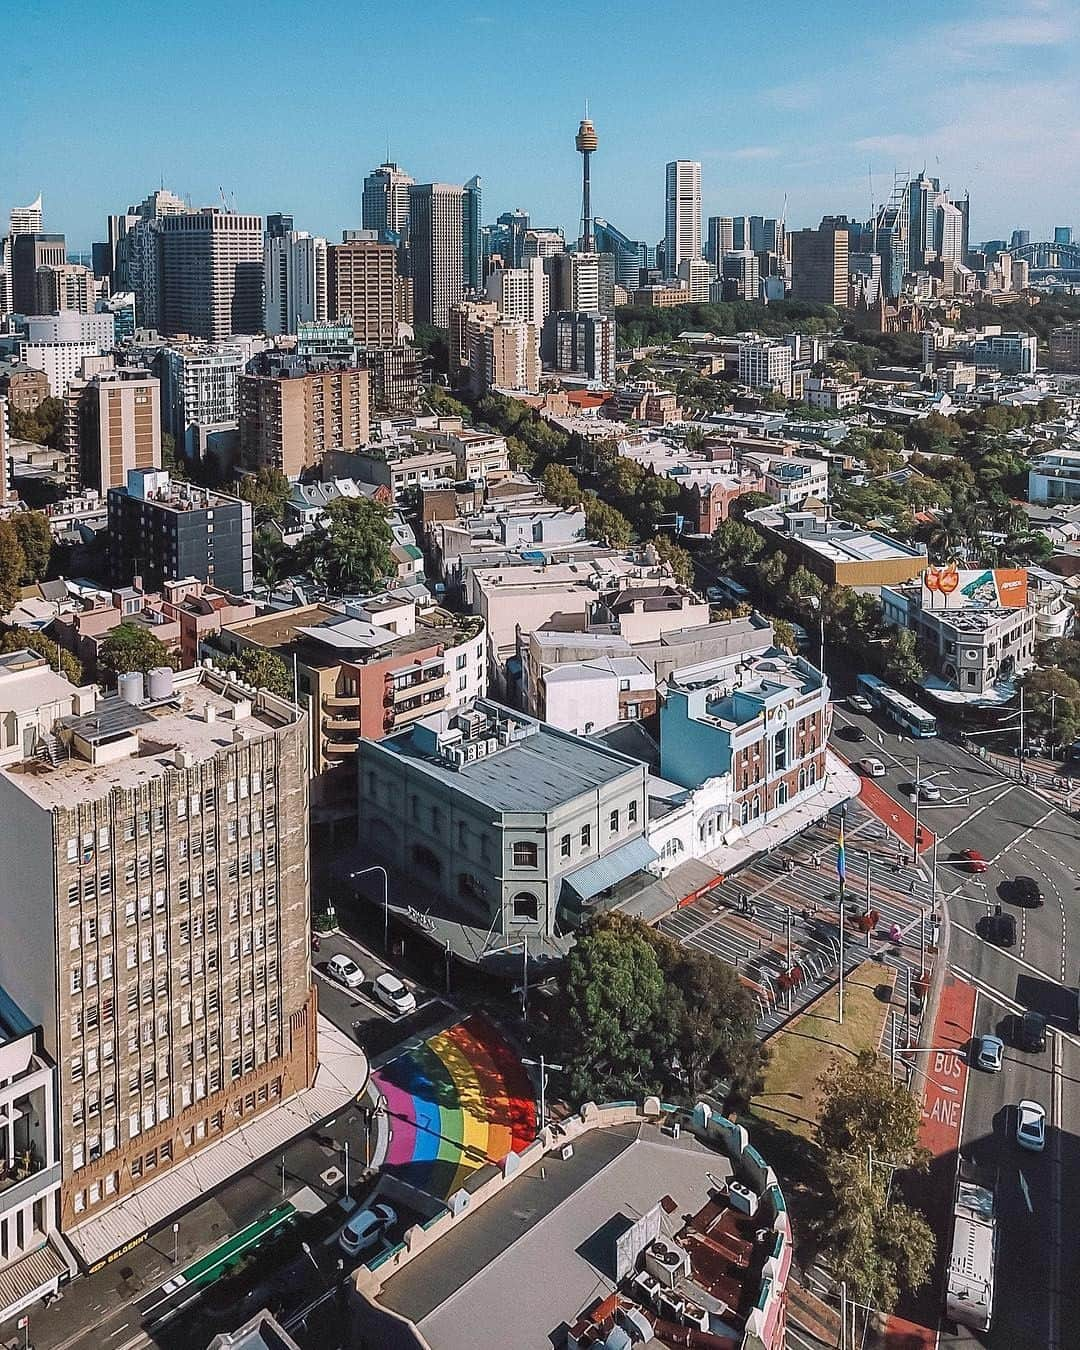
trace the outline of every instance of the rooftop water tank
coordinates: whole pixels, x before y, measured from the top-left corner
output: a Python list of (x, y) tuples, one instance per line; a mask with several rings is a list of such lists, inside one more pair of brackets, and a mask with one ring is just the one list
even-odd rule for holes
[(172, 668), (168, 666), (161, 666), (152, 669), (147, 673), (146, 680), (147, 697), (152, 701), (159, 701), (172, 698), (174, 690), (174, 673)]
[(143, 701), (143, 674), (138, 671), (120, 673), (117, 683), (119, 697), (129, 704), (138, 705)]

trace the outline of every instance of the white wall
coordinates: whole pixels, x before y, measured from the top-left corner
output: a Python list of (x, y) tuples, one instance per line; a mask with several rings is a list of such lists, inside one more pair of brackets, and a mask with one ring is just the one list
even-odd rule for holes
[(40, 808), (13, 784), (5, 773), (0, 773), (0, 983), (31, 1021), (43, 1025), (45, 1050), (54, 1057), (57, 1053), (56, 935), (55, 866), (56, 852), (51, 813)]
[(545, 708), (545, 720), (561, 729), (583, 735), (601, 731), (618, 723), (619, 717), (618, 678), (613, 674), (607, 673), (601, 676), (591, 673), (568, 679), (565, 673), (545, 682), (546, 703)]

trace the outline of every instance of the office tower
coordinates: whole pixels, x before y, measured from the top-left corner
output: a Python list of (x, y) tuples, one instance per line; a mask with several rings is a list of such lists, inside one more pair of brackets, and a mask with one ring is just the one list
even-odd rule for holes
[(155, 671), (146, 684), (129, 678), (122, 693), (102, 696), (93, 686), (77, 689), (43, 665), (18, 677), (21, 733), (0, 770), (0, 965), (1, 986), (42, 1029), (45, 1049), (57, 1067), (61, 1154), (61, 1225), (88, 1265), (143, 1237), (151, 1219), (133, 1196), (169, 1171), (311, 1084), (317, 1063), (315, 1015), (309, 964), (307, 721), (295, 706), (264, 692), (253, 694), (211, 670)]
[(591, 207), (590, 163), (592, 154), (598, 147), (598, 138), (592, 121), (586, 116), (580, 123), (575, 139), (575, 147), (582, 157), (582, 204), (581, 229), (579, 246), (582, 252), (589, 253), (593, 252), (593, 225)]
[(565, 239), (560, 229), (540, 229), (532, 228), (525, 232), (522, 247), (522, 265), (534, 257), (549, 258), (565, 253)]
[(866, 308), (877, 305), (881, 292), (883, 277), (883, 261), (880, 254), (874, 253), (857, 252), (849, 254), (849, 302), (853, 307), (860, 303)]
[(10, 234), (12, 238), (26, 234), (41, 234), (43, 229), (42, 197), (40, 193), (35, 201), (24, 207), (13, 207), (10, 212)]
[(410, 265), (413, 284), (415, 322), (447, 328), (450, 308), (464, 296), (464, 189), (457, 185), (434, 183), (410, 186), (408, 192)]
[(696, 161), (672, 161), (666, 165), (665, 232), (665, 271), (669, 277), (677, 277), (680, 264), (687, 258), (698, 258), (702, 256), (701, 237), (701, 164)]
[(1030, 230), (1016, 229), (1012, 233), (1009, 247), (1014, 249), (1028, 245), (1030, 242)]
[(525, 235), (530, 225), (530, 214), (520, 208), (500, 214), (489, 237), (488, 255), (498, 254), (505, 267), (522, 267)]
[(40, 314), (37, 301), (37, 274), (41, 267), (63, 267), (67, 263), (65, 237), (61, 234), (22, 233), (12, 237), (10, 250), (13, 306), (15, 312), (25, 315)]
[(745, 216), (732, 217), (732, 242), (734, 251), (745, 251), (751, 249), (751, 217)]
[(753, 252), (748, 250), (728, 252), (721, 260), (721, 299), (726, 300), (741, 300), (756, 302), (760, 297), (760, 272), (758, 256)]
[(375, 169), (364, 179), (362, 201), (362, 228), (377, 231), (381, 242), (395, 242), (403, 238), (407, 232), (409, 213), (409, 190), (416, 182), (395, 163), (387, 161)]
[(362, 448), (368, 441), (370, 411), (369, 372), (358, 368), (330, 368), (315, 361), (308, 362), (296, 357), (281, 357), (264, 363), (266, 373), (240, 375), (237, 388), (237, 408), (241, 464), (249, 470), (271, 467), (296, 480), (305, 469), (318, 466), (327, 450)]
[(94, 312), (96, 303), (96, 287), (92, 270), (79, 264), (65, 264), (58, 266), (40, 267), (36, 279), (36, 314), (48, 315), (63, 311), (71, 311), (81, 314), (90, 314)]
[(548, 311), (550, 300), (550, 284), (541, 258), (532, 258), (524, 267), (496, 269), (489, 275), (486, 286), (486, 297), (498, 306), (499, 312), (503, 317), (523, 320), (536, 326), (538, 333)]
[(616, 324), (613, 316), (596, 312), (552, 312), (545, 321), (541, 342), (545, 363), (562, 373), (576, 375), (603, 385), (613, 385), (615, 376), (616, 338)]
[(946, 201), (938, 205), (935, 226), (935, 245), (938, 256), (942, 261), (952, 267), (964, 264), (966, 259), (964, 244), (965, 228), (965, 216), (958, 206)]
[(25, 324), (25, 334), (28, 344), (69, 343), (96, 344), (97, 352), (107, 352), (115, 343), (115, 320), (111, 313), (104, 311), (87, 314), (69, 310), (46, 316), (36, 316), (28, 318)]
[(549, 279), (549, 311), (599, 311), (601, 306), (600, 260), (596, 253), (576, 253), (555, 254), (543, 263)]
[(750, 240), (747, 246), (755, 252), (776, 253), (783, 253), (783, 224), (775, 219), (751, 216), (749, 220)]
[(1053, 243), (1060, 245), (1071, 245), (1073, 241), (1073, 227), (1067, 226), (1055, 226), (1053, 233)]
[(200, 343), (164, 347), (160, 356), (162, 420), (164, 430), (173, 436), (178, 451), (190, 460), (198, 457), (202, 430), (237, 421), (237, 382), (246, 365), (244, 349), (238, 345), (217, 346)]
[(1, 236), (0, 241), (0, 317), (13, 311), (13, 302), (11, 268), (11, 239), (7, 236)]
[(739, 381), (753, 388), (767, 389), (787, 395), (791, 393), (792, 350), (786, 343), (768, 339), (767, 340), (743, 342), (739, 349)]
[(479, 294), (483, 283), (480, 233), (481, 227), (482, 197), (481, 178), (475, 175), (464, 184), (462, 201), (463, 223), (463, 280), (465, 288), (473, 294)]
[(166, 216), (157, 221), (161, 253), (160, 300), (161, 330), (167, 334), (182, 334), (219, 342), (233, 334), (255, 334), (263, 331), (263, 217), (210, 208), (187, 214)]
[(283, 239), (294, 232), (294, 219), (291, 214), (277, 213), (271, 213), (266, 216), (265, 233), (267, 238), (276, 239)]
[(92, 487), (103, 495), (111, 488), (125, 485), (128, 470), (161, 467), (160, 381), (141, 370), (110, 370), (89, 377), (71, 380), (65, 395), (63, 433), (68, 491), (74, 495)]
[(295, 334), (301, 322), (325, 322), (328, 316), (327, 240), (304, 231), (292, 230), (272, 235), (268, 230), (264, 243), (264, 288), (265, 332), (270, 335)]
[(793, 299), (812, 300), (845, 307), (848, 299), (849, 255), (849, 237), (846, 225), (826, 216), (818, 229), (806, 229), (789, 233), (788, 242), (791, 265), (791, 295)]
[(713, 275), (713, 266), (701, 257), (684, 259), (678, 269), (678, 279), (685, 287), (689, 301), (693, 303), (707, 302), (709, 298), (709, 288)]
[(598, 255), (610, 254), (614, 260), (614, 276), (617, 283), (629, 289), (639, 285), (641, 268), (647, 266), (648, 248), (644, 242), (632, 240), (603, 218), (596, 217), (593, 222), (594, 232), (594, 245)]
[(136, 305), (134, 293), (129, 291), (116, 293), (99, 299), (94, 307), (97, 314), (110, 314), (114, 322), (114, 340), (117, 345), (125, 340), (134, 338), (136, 326)]
[(107, 495), (109, 530), (109, 557), (113, 584), (127, 587), (137, 575), (146, 590), (160, 590), (165, 582), (193, 578), (241, 596), (253, 587), (251, 503), (188, 482), (172, 482), (167, 470), (129, 470), (125, 485), (110, 488)]
[(330, 318), (337, 320), (351, 320), (356, 343), (384, 345), (396, 342), (398, 323), (404, 321), (399, 302), (400, 282), (397, 267), (397, 248), (391, 244), (378, 242), (373, 239), (349, 239), (328, 248)]
[(719, 267), (725, 254), (734, 251), (734, 222), (733, 217), (713, 216), (708, 218), (708, 226), (705, 256), (714, 266)]

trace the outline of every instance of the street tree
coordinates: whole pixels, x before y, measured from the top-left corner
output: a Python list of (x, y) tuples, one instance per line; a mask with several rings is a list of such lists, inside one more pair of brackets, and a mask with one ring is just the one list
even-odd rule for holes
[(884, 675), (889, 682), (899, 684), (917, 684), (923, 679), (925, 672), (919, 653), (918, 639), (914, 633), (905, 629), (897, 632), (885, 642), (883, 649), (884, 655)]
[(871, 1148), (879, 1159), (904, 1167), (920, 1165), (926, 1160), (917, 1143), (921, 1114), (918, 1102), (905, 1086), (894, 1081), (878, 1057), (872, 1051), (864, 1051), (856, 1059), (836, 1062), (824, 1074), (818, 1125), (818, 1141), (824, 1152), (838, 1157), (855, 1156), (865, 1166), (867, 1150)]
[(748, 566), (754, 562), (764, 550), (764, 542), (760, 534), (750, 525), (738, 520), (728, 519), (717, 527), (707, 548), (709, 560), (719, 571), (724, 572)]
[(394, 565), (391, 550), (393, 539), (385, 508), (366, 497), (340, 499), (329, 504), (326, 510), (326, 524), (305, 538), (297, 549), (302, 563), (308, 571), (319, 570), (329, 588), (339, 594), (368, 592), (387, 581), (392, 574)]
[(177, 666), (177, 660), (149, 629), (137, 624), (125, 622), (112, 629), (103, 641), (98, 653), (98, 670), (114, 683), (119, 674), (135, 671), (146, 672), (153, 668), (163, 666)]
[(21, 511), (15, 513), (9, 518), (24, 553), (25, 564), (21, 584), (28, 585), (44, 579), (47, 575), (54, 546), (52, 534), (47, 516), (37, 511)]
[(543, 470), (542, 482), (545, 498), (563, 507), (579, 504), (583, 498), (580, 483), (572, 471), (562, 464), (551, 463)]
[(633, 531), (629, 521), (614, 507), (599, 498), (596, 494), (588, 493), (585, 497), (586, 523), (589, 535), (601, 542), (615, 548), (625, 548), (632, 542)]
[(26, 571), (26, 558), (16, 530), (10, 520), (0, 521), (0, 613), (6, 613), (16, 604), (20, 597), (23, 577)]
[(686, 549), (677, 544), (668, 535), (658, 535), (653, 542), (662, 561), (671, 567), (676, 580), (684, 586), (691, 587), (694, 583), (694, 569), (692, 557)]
[(240, 478), (235, 488), (236, 496), (251, 503), (254, 524), (258, 526), (273, 521), (281, 522), (284, 517), (285, 504), (291, 492), (291, 482), (276, 468), (262, 467), (253, 475), (246, 475)]

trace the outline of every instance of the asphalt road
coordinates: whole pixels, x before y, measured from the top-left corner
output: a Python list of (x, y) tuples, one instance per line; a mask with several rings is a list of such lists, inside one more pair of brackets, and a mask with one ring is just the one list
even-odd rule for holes
[[(876, 783), (909, 809), (917, 755), (920, 775), (941, 788), (941, 803), (920, 806), (921, 825), (936, 836), (937, 885), (951, 919), (950, 967), (978, 990), (975, 1034), (1002, 1033), (1008, 1047), (1002, 1073), (969, 1072), (961, 1135), (962, 1155), (995, 1178), (1000, 1232), (993, 1324), (988, 1340), (963, 1331), (943, 1333), (940, 1344), (988, 1344), (994, 1350), (1062, 1350), (1073, 1343), (1080, 1316), (1080, 1249), (1074, 1239), (1080, 1219), (1080, 1037), (1077, 1032), (1075, 992), (1080, 971), (1080, 824), (1026, 788), (1009, 781), (947, 740), (900, 740), (889, 722), (856, 714), (837, 704), (833, 746), (852, 762), (868, 754), (884, 761), (888, 773)], [(1052, 1027), (1048, 1049), (1040, 1055), (1027, 1054), (1010, 1045), (1008, 1018), (1029, 1007), (1046, 1013)], [(1015, 1141), (1016, 1105), (1030, 1097), (1047, 1107), (1050, 1125), (1044, 1154), (1021, 1151)], [(995, 947), (979, 935), (980, 923), (999, 904), (1016, 918), (1017, 942), (1010, 951)], [(1009, 883), (1017, 876), (1033, 876), (1043, 892), (1044, 904), (1034, 910), (1013, 905)], [(978, 850), (989, 864), (986, 873), (971, 874), (956, 856), (968, 847)], [(853, 740), (850, 727), (861, 726), (867, 740)]]

